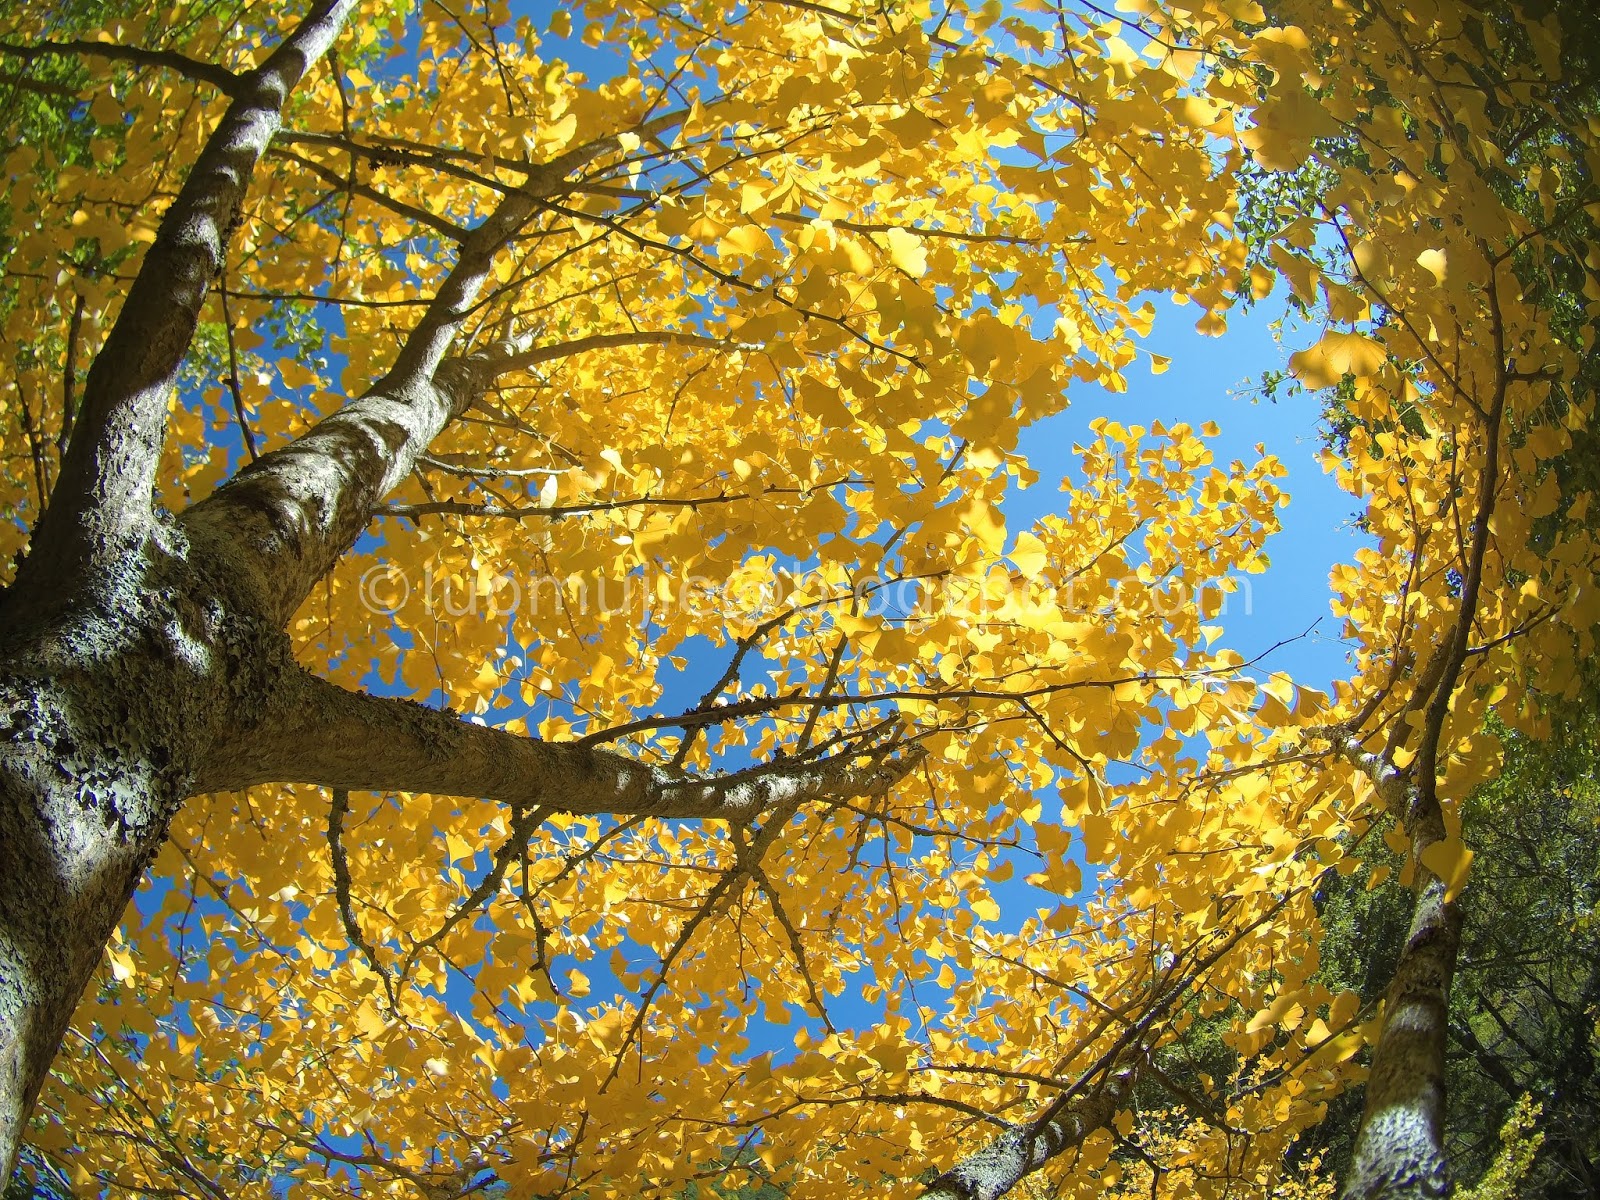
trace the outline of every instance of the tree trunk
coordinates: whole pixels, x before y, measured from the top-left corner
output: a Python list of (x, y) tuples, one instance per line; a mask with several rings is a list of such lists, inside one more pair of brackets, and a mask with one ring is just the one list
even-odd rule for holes
[(178, 805), (182, 788), (175, 785), (168, 758), (144, 732), (150, 713), (140, 713), (124, 726), (117, 710), (129, 707), (129, 692), (111, 680), (69, 665), (62, 671), (37, 646), (0, 664), (0, 722), (6, 725), (6, 740), (0, 748), (0, 1160), (9, 1172), (23, 1137), (24, 1126), (75, 1008), (128, 901)]
[(342, 29), (354, 0), (315, 0), (306, 15), (259, 67), (241, 76), (203, 65), (198, 75), (232, 99), (165, 215), (104, 345), (95, 358), (56, 484), (11, 587), (0, 593), (0, 1131), (0, 1178), (9, 1179), (25, 1125), (80, 994), (202, 763), (257, 726), (271, 688), (292, 665), (282, 633), (253, 615), (268, 611), (258, 592), (246, 595), (239, 555), (203, 530), (187, 531), (155, 509), (154, 489), (171, 393), (256, 164), (280, 125), (283, 102)]
[(1446, 1091), (1444, 1075), (1450, 989), (1461, 932), (1461, 914), (1458, 902), (1445, 902), (1446, 884), (1430, 875), (1418, 895), (1412, 926), (1388, 994), (1384, 1023), (1367, 1085), (1363, 1122), (1341, 1200), (1435, 1200), (1448, 1194), (1450, 1185), (1443, 1144)]
[(260, 727), (294, 668), (285, 636), (251, 615), (258, 605), (231, 582), (225, 559), (200, 547), (171, 524), (162, 524), (137, 553), (79, 595), (39, 597), (18, 586), (0, 596), (0, 1164), (9, 1176), (26, 1122), (71, 1016), (125, 908), (207, 760), (231, 754)]

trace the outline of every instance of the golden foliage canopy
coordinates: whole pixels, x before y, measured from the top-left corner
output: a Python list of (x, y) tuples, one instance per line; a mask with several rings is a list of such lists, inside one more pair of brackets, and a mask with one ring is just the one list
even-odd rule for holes
[[(1375, 1015), (1317, 982), (1315, 886), (1373, 835), (1418, 852), (1404, 880), (1471, 888), (1452, 805), (1496, 766), (1485, 718), (1536, 731), (1540, 699), (1572, 694), (1600, 607), (1585, 516), (1554, 468), (1590, 414), (1551, 395), (1578, 367), (1527, 273), (1545, 270), (1594, 214), (1595, 149), (1536, 155), (1506, 140), (1508, 110), (1560, 123), (1547, 72), (1499, 73), (1493, 24), (1451, 1), (1137, 0), (1122, 4), (595, 0), (534, 18), (505, 9), (361, 0), (331, 52), (292, 94), (239, 214), (170, 410), (159, 497), (176, 512), (386, 378), (463, 255), (487, 254), (488, 280), (454, 312), (449, 354), (493, 376), (429, 447), (289, 623), (296, 658), (333, 681), (453, 708), (471, 720), (697, 773), (891, 752), (912, 763), (889, 786), (780, 804), (743, 822), (514, 807), (453, 795), (269, 786), (188, 803), (65, 1043), (36, 1131), (38, 1149), (85, 1193), (462, 1195), (493, 1175), (518, 1196), (626, 1196), (766, 1178), (794, 1196), (907, 1195), (1013, 1123), (1058, 1115), (1136, 1058), (1159, 1065), (1220, 1021), (1237, 1069), (1159, 1107), (1129, 1105), (1043, 1166), (1056, 1195), (1149, 1194), (1152, 1163), (1181, 1195), (1283, 1187), (1283, 1149), (1360, 1070)], [(6, 157), (0, 557), (17, 557), (50, 491), (74, 396), (172, 197), (228, 103), (228, 90), (298, 18), (273, 6), (191, 2), (94, 21), (30, 1), (5, 16)], [(1284, 496), (1278, 461), (1215, 462), (1209, 426), (1127, 427), (1112, 419), (1128, 372), (1168, 366), (1141, 348), (1159, 294), (1193, 302), (1203, 332), (1280, 286), (1327, 324), (1290, 362), (1304, 388), (1333, 388), (1349, 431), (1326, 462), (1361, 508), (1370, 542), (1332, 576), (1332, 604), (1352, 648), (1350, 677), (1323, 695), (1223, 644), (1214, 611), (1242, 574), (1261, 570)], [(1009, 486), (1034, 481), (1018, 432), (1063, 407), (1106, 403), (1053, 516), (1014, 529), (1000, 506)], [(1248, 169), (1322, 171), (1319, 203), (1240, 228), (1239, 178)], [(1437, 830), (1393, 799), (1408, 769), (1440, 816)], [(1519, 25), (1533, 55), (1556, 62), (1552, 28)]]

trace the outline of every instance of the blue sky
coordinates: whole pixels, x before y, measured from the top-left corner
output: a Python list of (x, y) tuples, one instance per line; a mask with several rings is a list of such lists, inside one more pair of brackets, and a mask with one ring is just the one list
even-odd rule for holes
[(1129, 390), (1120, 396), (1078, 383), (1069, 392), (1071, 407), (1025, 432), (1018, 447), (1040, 474), (1039, 482), (1025, 491), (1013, 490), (1003, 505), (1013, 532), (1043, 513), (1061, 510), (1064, 498), (1055, 486), (1076, 464), (1073, 445), (1091, 439), (1090, 422), (1104, 416), (1128, 425), (1216, 422), (1221, 432), (1212, 442), (1218, 462), (1258, 460), (1257, 444), (1282, 461), (1290, 474), (1281, 482), (1291, 501), (1280, 513), (1283, 530), (1268, 542), (1269, 570), (1248, 578), (1249, 590), (1231, 597), (1218, 622), (1226, 631), (1221, 641), (1249, 659), (1290, 638), (1260, 665), (1266, 670), (1284, 671), (1308, 686), (1324, 687), (1347, 672), (1338, 621), (1329, 615), (1329, 570), (1336, 563), (1348, 560), (1362, 541), (1352, 522), (1359, 502), (1338, 488), (1317, 459), (1322, 445), (1321, 397), (1298, 392), (1269, 402), (1256, 391), (1264, 371), (1284, 369), (1289, 352), (1316, 338), (1315, 332), (1290, 326), (1281, 345), (1270, 327), (1284, 313), (1275, 296), (1249, 310), (1230, 313), (1228, 331), (1220, 337), (1204, 336), (1193, 329), (1201, 310), (1157, 298), (1158, 319), (1143, 347), (1173, 359), (1171, 368), (1159, 377), (1137, 362), (1128, 369)]

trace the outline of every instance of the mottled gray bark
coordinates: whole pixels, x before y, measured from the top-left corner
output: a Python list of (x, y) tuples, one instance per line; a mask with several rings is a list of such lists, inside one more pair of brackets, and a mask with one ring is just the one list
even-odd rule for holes
[(255, 598), (239, 592), (224, 560), (171, 524), (156, 525), (140, 550), (76, 595), (70, 608), (41, 624), (38, 601), (26, 590), (10, 589), (0, 604), (0, 1068), (0, 1165), (8, 1174), (26, 1121), (73, 1009), (173, 815), (192, 788), (202, 762), (253, 736), (268, 713), (267, 701), (296, 671), (284, 634), (251, 616)]
[(1457, 901), (1446, 902), (1447, 885), (1420, 864), (1421, 853), (1447, 836), (1442, 813), (1433, 788), (1415, 788), (1404, 774), (1376, 754), (1365, 753), (1355, 739), (1336, 738), (1337, 749), (1371, 778), (1381, 800), (1392, 813), (1410, 813), (1417, 883), (1413, 921), (1387, 994), (1384, 1019), (1365, 1093), (1364, 1114), (1341, 1200), (1424, 1200), (1448, 1195), (1450, 1182), (1444, 1143), (1446, 1092), (1444, 1076), (1450, 988), (1461, 934), (1461, 914)]
[(1099, 1087), (1050, 1118), (1011, 1129), (937, 1178), (924, 1193), (924, 1200), (998, 1200), (1030, 1174), (1064, 1152), (1079, 1146), (1094, 1131), (1108, 1127), (1119, 1110), (1126, 1106), (1135, 1084), (1142, 1058), (1136, 1047), (1127, 1060), (1110, 1072)]
[[(1386, 997), (1384, 1021), (1366, 1086), (1363, 1119), (1340, 1200), (1423, 1200), (1448, 1195), (1450, 1184), (1443, 1139), (1446, 1099), (1444, 1076), (1450, 988), (1461, 934), (1461, 912), (1457, 901), (1446, 902), (1447, 886), (1420, 863), (1421, 853), (1447, 836), (1435, 789), (1418, 787), (1380, 754), (1364, 751), (1359, 741), (1341, 730), (1322, 730), (1334, 743), (1336, 752), (1368, 776), (1385, 807), (1394, 814), (1409, 814), (1417, 881), (1413, 920)], [(1449, 672), (1438, 671), (1434, 685)]]

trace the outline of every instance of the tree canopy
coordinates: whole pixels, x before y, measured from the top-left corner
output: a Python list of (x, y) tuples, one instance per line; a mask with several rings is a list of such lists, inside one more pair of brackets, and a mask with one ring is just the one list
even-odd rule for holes
[[(1451, 985), (1469, 907), (1469, 945), (1523, 894), (1501, 872), (1475, 883), (1474, 852), (1505, 856), (1523, 811), (1571, 824), (1577, 804), (1492, 791), (1506, 738), (1536, 743), (1583, 690), (1599, 612), (1586, 438), (1600, 285), (1599, 115), (1560, 17), (1432, 0), (1149, 0), (997, 3), (599, 0), (545, 11), (398, 0), (318, 0), (306, 11), (201, 0), (162, 7), (18, 2), (1, 18), (0, 541), (0, 1154), (46, 1192), (125, 1195), (639, 1196), (765, 1187), (798, 1199), (863, 1191), (891, 1196), (1327, 1194), (1332, 1182), (1295, 1142), (1352, 1088), (1366, 1106), (1342, 1185), (1352, 1197), (1442, 1195)], [(1130, 372), (1184, 370), (1141, 346), (1162, 296), (1190, 303), (1205, 334), (1277, 290), (1315, 324), (1287, 360), (1293, 383), (1330, 406), (1327, 466), (1358, 508), (1366, 542), (1329, 580), (1349, 675), (1323, 692), (1225, 644), (1217, 609), (1267, 558), (1285, 494), (1278, 460), (1216, 461), (1211, 423), (1135, 426), (1115, 419)], [(1039, 482), (1018, 437), (1068, 403), (1104, 406), (1050, 517), (1008, 524), (1007, 491)], [(1375, 987), (1321, 956), (1330, 890), (1382, 896), (1405, 926)], [(1526, 982), (1474, 976), (1486, 1014)], [(1589, 1000), (1550, 999), (1568, 1030)]]

